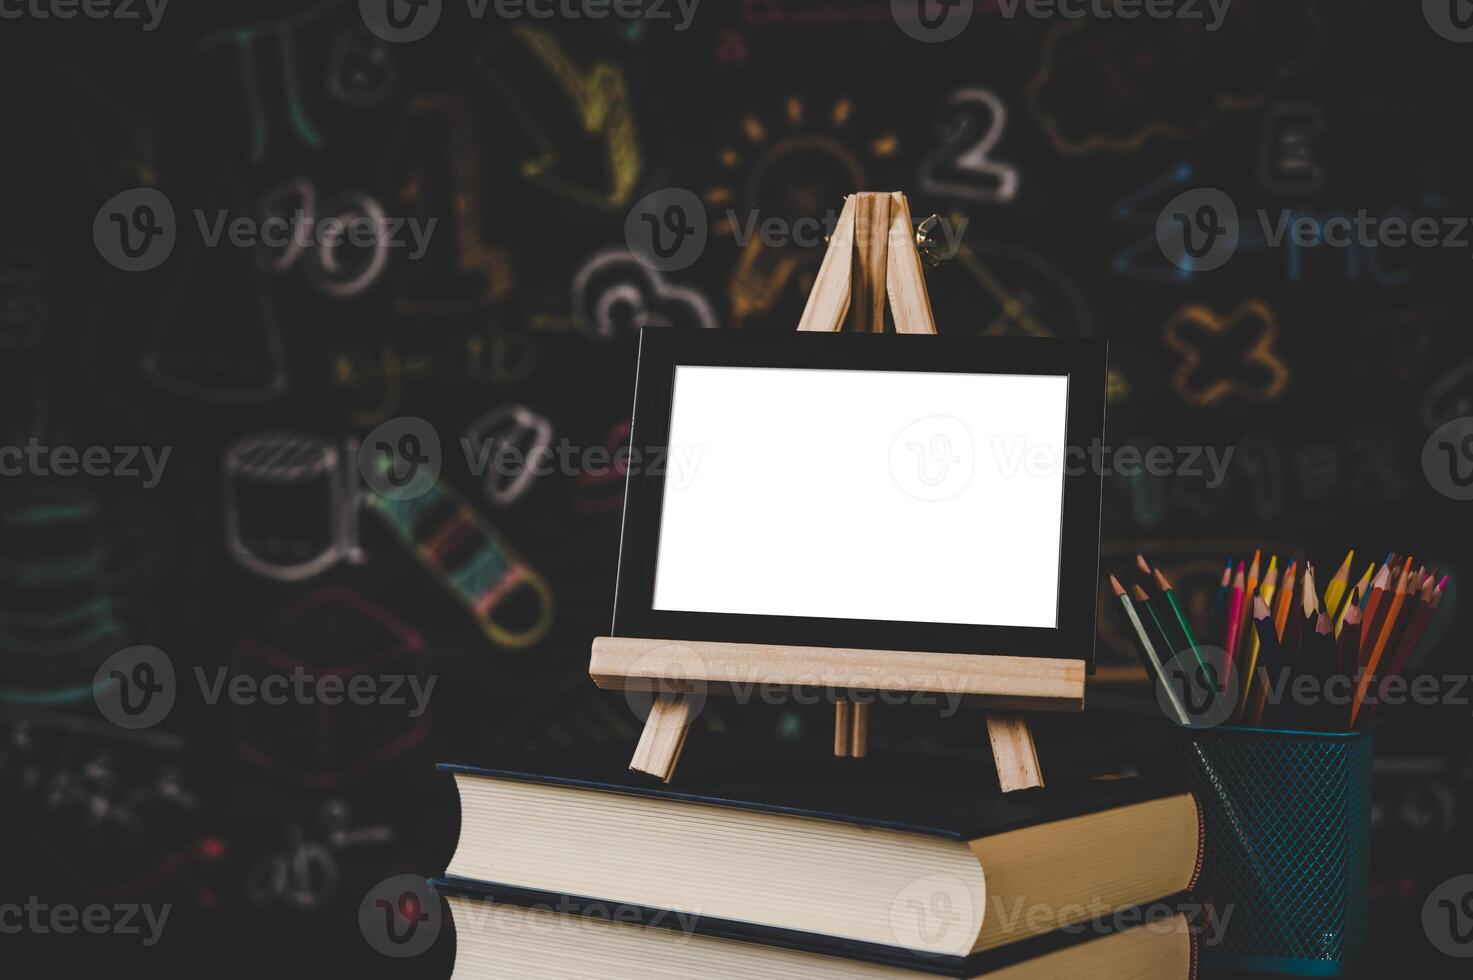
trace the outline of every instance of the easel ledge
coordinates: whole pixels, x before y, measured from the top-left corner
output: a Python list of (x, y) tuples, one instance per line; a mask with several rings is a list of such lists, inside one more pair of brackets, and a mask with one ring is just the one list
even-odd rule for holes
[(1084, 706), (1086, 669), (1081, 660), (994, 656), (615, 637), (598, 637), (593, 640), (589, 674), (600, 689), (673, 693), (695, 690), (727, 694), (765, 685), (825, 687), (850, 691), (895, 691), (961, 695), (982, 706), (1005, 710), (1080, 711)]

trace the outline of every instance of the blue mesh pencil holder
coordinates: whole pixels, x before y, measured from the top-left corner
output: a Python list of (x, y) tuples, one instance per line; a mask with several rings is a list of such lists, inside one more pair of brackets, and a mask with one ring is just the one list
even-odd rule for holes
[(1218, 936), (1204, 935), (1202, 962), (1211, 969), (1310, 976), (1338, 976), (1348, 972), (1366, 937), (1371, 809), (1372, 739), (1370, 731), (1339, 733), (1227, 728), (1178, 731), (1174, 755), (1200, 803), (1205, 823), (1205, 851), (1196, 896), (1217, 909), (1219, 922), (1232, 909)]

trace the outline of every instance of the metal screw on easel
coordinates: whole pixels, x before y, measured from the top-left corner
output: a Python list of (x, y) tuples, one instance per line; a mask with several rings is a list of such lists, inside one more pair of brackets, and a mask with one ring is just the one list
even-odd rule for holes
[(942, 220), (939, 214), (932, 214), (918, 223), (915, 233), (916, 246), (923, 264), (928, 268), (933, 269), (938, 267), (953, 255), (944, 251), (944, 243), (937, 235)]
[[(934, 213), (918, 223), (915, 230), (915, 243), (923, 265), (929, 269), (937, 268), (944, 262), (954, 256), (955, 252), (945, 250), (945, 243), (938, 235), (942, 220), (941, 216)], [(823, 239), (826, 244), (831, 240), (831, 235), (826, 234)]]

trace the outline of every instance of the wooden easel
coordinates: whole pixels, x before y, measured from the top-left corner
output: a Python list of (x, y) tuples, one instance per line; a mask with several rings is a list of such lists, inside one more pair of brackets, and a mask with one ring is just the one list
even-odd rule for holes
[[(1043, 785), (1034, 739), (1021, 710), (1078, 711), (1084, 706), (1085, 661), (985, 655), (968, 655), (606, 637), (593, 641), (590, 674), (599, 688), (656, 693), (629, 768), (671, 781), (693, 717), (690, 692), (723, 693), (756, 675), (764, 684), (828, 686), (848, 690), (863, 689), (877, 677), (901, 679), (895, 690), (962, 694), (987, 708), (987, 729), (1003, 792)], [(846, 199), (798, 327), (799, 331), (838, 332), (846, 327), (861, 332), (883, 333), (887, 295), (897, 333), (936, 334), (907, 200), (902, 193), (858, 193)], [(868, 705), (840, 699), (835, 708), (834, 755), (861, 758), (867, 751)]]

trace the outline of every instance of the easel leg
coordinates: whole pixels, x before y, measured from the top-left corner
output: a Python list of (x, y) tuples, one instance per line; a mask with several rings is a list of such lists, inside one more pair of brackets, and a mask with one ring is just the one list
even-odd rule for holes
[(868, 713), (869, 704), (839, 699), (835, 704), (834, 755), (840, 757), (863, 758), (867, 753)]
[(692, 707), (686, 694), (671, 694), (661, 694), (652, 702), (649, 714), (629, 766), (633, 770), (654, 775), (668, 784), (672, 779), (692, 721)]
[(852, 740), (852, 711), (853, 705), (848, 701), (842, 698), (835, 701), (834, 755), (841, 758), (850, 756)]
[(850, 745), (850, 755), (854, 758), (863, 758), (867, 753), (868, 718), (870, 704), (857, 702), (853, 704), (852, 715), (852, 723)]
[(989, 713), (986, 715), (989, 739), (997, 768), (1000, 786), (1003, 792), (1044, 786), (1035, 744), (1027, 721), (1021, 715)]

